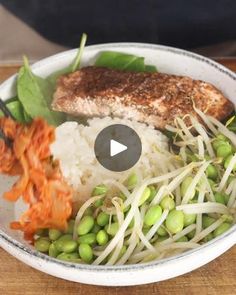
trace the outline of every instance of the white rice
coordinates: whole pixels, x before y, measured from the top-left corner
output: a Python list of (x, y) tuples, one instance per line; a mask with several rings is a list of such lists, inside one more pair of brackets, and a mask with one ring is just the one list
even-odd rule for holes
[[(79, 198), (84, 199), (89, 197), (93, 188), (107, 180), (116, 180), (121, 182), (132, 173), (136, 172), (141, 179), (162, 173), (161, 167), (165, 167), (165, 159), (167, 158), (162, 156), (168, 151), (168, 138), (160, 132), (154, 129), (154, 127), (141, 123), (124, 119), (105, 117), (107, 118), (95, 118), (88, 120), (88, 127), (76, 122), (66, 122), (56, 128), (56, 140), (51, 146), (51, 151), (54, 158), (59, 160), (62, 172), (66, 180), (78, 193)], [(94, 152), (94, 142), (99, 132), (104, 128), (110, 125), (119, 123), (126, 125), (134, 129), (140, 137), (142, 144), (142, 154), (139, 161), (131, 169), (121, 173), (113, 172), (102, 167), (96, 159)]]

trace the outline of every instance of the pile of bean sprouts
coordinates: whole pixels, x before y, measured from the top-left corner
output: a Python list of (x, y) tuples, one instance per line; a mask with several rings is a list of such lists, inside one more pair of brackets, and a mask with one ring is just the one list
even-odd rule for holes
[[(102, 264), (111, 265), (118, 265), (142, 263), (175, 255), (190, 249), (198, 248), (207, 236), (215, 231), (219, 226), (225, 222), (235, 223), (236, 209), (236, 177), (234, 172), (236, 164), (236, 135), (223, 124), (214, 118), (206, 115), (199, 110), (195, 109), (202, 123), (191, 115), (187, 115), (183, 118), (176, 118), (174, 126), (166, 126), (167, 130), (173, 134), (173, 141), (168, 151), (157, 151), (163, 154), (163, 161), (165, 165), (160, 166), (162, 172), (148, 179), (142, 179), (139, 175), (136, 185), (131, 189), (127, 188), (125, 180), (118, 182), (112, 179), (105, 181), (104, 185), (108, 186), (110, 190), (115, 189), (125, 195), (125, 200), (116, 195), (109, 197), (109, 202), (103, 201), (103, 205), (94, 211), (94, 217), (101, 211), (110, 214), (110, 221), (115, 214), (120, 227), (115, 235), (107, 244), (102, 246), (96, 245), (93, 249), (94, 258), (91, 264), (98, 265)], [(164, 240), (158, 238), (157, 231), (161, 226), (165, 228), (165, 222), (169, 212), (168, 208), (163, 210), (160, 218), (147, 231), (143, 231), (143, 219), (149, 207), (160, 203), (167, 194), (175, 200), (175, 209), (187, 214), (197, 214), (196, 222), (185, 227), (175, 235), (167, 230), (168, 235)], [(222, 157), (218, 157), (213, 147), (213, 143), (219, 134), (227, 138), (233, 148), (233, 156), (225, 170)], [(76, 216), (73, 237), (77, 239), (77, 228), (87, 209), (92, 207), (95, 202), (100, 199), (106, 200), (106, 195), (97, 195), (90, 198), (82, 205)], [(156, 187), (156, 194), (151, 202), (145, 202), (140, 206), (140, 200), (146, 187), (152, 185)], [(218, 177), (214, 184), (207, 176), (206, 170), (209, 165), (213, 165), (217, 168)], [(216, 219), (207, 229), (202, 227), (202, 217), (206, 214)], [(216, 192), (229, 195), (227, 204), (223, 204), (216, 201), (215, 196)], [(188, 175), (193, 178), (184, 195), (181, 192), (181, 185)], [(192, 233), (188, 241), (178, 241), (183, 237)], [(121, 249), (125, 245), (127, 250), (120, 256)], [(134, 227), (128, 226), (134, 219)], [(192, 161), (188, 160), (192, 155)]]

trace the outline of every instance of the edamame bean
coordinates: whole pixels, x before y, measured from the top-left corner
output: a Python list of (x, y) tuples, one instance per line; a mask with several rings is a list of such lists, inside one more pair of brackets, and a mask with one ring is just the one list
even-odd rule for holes
[(141, 197), (139, 202), (139, 206), (141, 206), (144, 202), (148, 200), (151, 194), (151, 191), (149, 187), (146, 187)]
[(74, 252), (75, 253), (62, 253), (57, 256), (57, 259), (64, 261), (73, 262), (79, 262), (79, 257), (78, 253)]
[(160, 226), (157, 231), (158, 236), (167, 236), (168, 234), (168, 233), (164, 227), (165, 226)]
[(188, 238), (186, 236), (184, 236), (180, 238), (175, 242), (188, 242)]
[(185, 214), (184, 212), (184, 227), (185, 227), (194, 223), (195, 223), (196, 219), (196, 214)]
[(79, 254), (81, 258), (84, 262), (89, 263), (93, 260), (93, 252), (91, 247), (87, 244), (80, 244), (79, 247)]
[(217, 139), (220, 140), (225, 141), (223, 142), (228, 142), (228, 138), (224, 135), (220, 133), (217, 135)]
[(103, 184), (96, 186), (93, 191), (92, 194), (92, 196), (97, 196), (106, 194), (108, 190), (107, 186)]
[(98, 215), (96, 220), (98, 225), (103, 227), (104, 226), (109, 223), (109, 220), (110, 216), (104, 212), (100, 212)]
[(94, 203), (94, 207), (98, 208), (102, 206), (104, 201), (102, 197), (101, 199), (96, 200)]
[(207, 177), (213, 180), (216, 180), (218, 175), (218, 172), (215, 166), (211, 164), (209, 164), (206, 170), (206, 173)]
[(154, 225), (161, 216), (162, 214), (162, 210), (161, 206), (157, 205), (150, 207), (147, 211), (144, 217), (144, 224), (148, 226), (150, 226)]
[(50, 240), (53, 241), (57, 240), (58, 239), (62, 236), (62, 232), (56, 229), (49, 229), (49, 232), (48, 232)]
[(69, 240), (73, 240), (72, 237), (72, 235), (68, 234), (64, 234), (66, 235), (61, 236), (59, 239), (54, 242), (54, 244), (56, 248), (59, 252), (63, 252), (63, 246), (64, 242)]
[(96, 222), (95, 223), (91, 231), (92, 233), (97, 234), (98, 232), (101, 228)]
[(41, 237), (37, 239), (34, 244), (36, 250), (43, 253), (47, 253), (51, 244), (51, 241), (50, 243), (49, 239), (42, 237)]
[(232, 146), (227, 142), (218, 146), (216, 151), (217, 157), (220, 157), (225, 159), (228, 156), (232, 153)]
[(218, 150), (216, 149), (220, 146), (225, 144), (225, 142), (226, 141), (215, 139), (214, 140), (212, 143), (213, 148), (216, 152)]
[(76, 241), (72, 240), (66, 240), (68, 241), (63, 241), (62, 246), (62, 252), (67, 253), (71, 253), (75, 251), (77, 249), (78, 245)]
[[(190, 176), (189, 176), (185, 178), (181, 184), (180, 188), (181, 196), (183, 197), (186, 193), (193, 180), (194, 179)], [(191, 199), (193, 199), (195, 194), (195, 190), (194, 190), (189, 197)]]
[(97, 233), (96, 237), (97, 243), (101, 246), (107, 244), (107, 243), (109, 239), (107, 232), (105, 230), (101, 230)]
[(150, 186), (149, 187), (150, 191), (150, 195), (148, 199), (149, 203), (150, 202), (153, 200), (157, 193), (157, 189), (152, 185)]
[(218, 134), (216, 138), (213, 140), (212, 144), (215, 151), (216, 151), (219, 146), (226, 143), (227, 142), (228, 142), (227, 138), (223, 135), (222, 134)]
[(215, 192), (215, 196), (214, 194), (216, 202), (218, 203), (225, 204), (226, 202), (225, 203), (225, 198), (223, 194), (217, 192), (216, 194)]
[(203, 242), (205, 242), (205, 243), (213, 239), (214, 238), (213, 233), (209, 233), (206, 237), (203, 238)]
[(202, 218), (202, 225), (204, 229), (208, 227), (213, 224), (216, 220), (214, 218), (204, 215)]
[(175, 234), (179, 232), (183, 229), (184, 225), (184, 215), (182, 211), (178, 211), (174, 209), (168, 215), (166, 219), (165, 225), (166, 223), (166, 228), (173, 234)]
[(119, 228), (119, 224), (116, 222), (114, 223), (112, 223), (105, 226), (105, 229), (108, 234), (112, 236), (115, 236)]
[(143, 229), (147, 229), (146, 228), (150, 229), (152, 227), (148, 225), (147, 226), (144, 222), (143, 225)]
[(132, 189), (136, 186), (138, 179), (136, 174), (134, 173), (132, 174), (131, 174), (127, 180), (127, 185), (128, 189)]
[(48, 252), (50, 257), (52, 257), (56, 258), (60, 253), (57, 249), (54, 243), (52, 243), (49, 248), (49, 251)]
[(216, 237), (222, 234), (228, 230), (231, 226), (231, 224), (225, 222), (223, 223), (222, 223), (219, 227), (215, 229), (213, 233), (214, 237)]
[(68, 234), (73, 234), (75, 222), (75, 220), (71, 219), (70, 221), (69, 219), (68, 226), (66, 232)]
[(162, 200), (160, 204), (160, 205), (164, 211), (166, 208), (167, 210), (171, 210), (175, 208), (175, 201), (169, 196), (165, 196)]
[(94, 225), (94, 218), (91, 216), (84, 216), (81, 220), (77, 228), (77, 231), (78, 235), (84, 235), (90, 232)]
[(86, 234), (82, 236), (78, 237), (77, 241), (78, 241), (79, 244), (87, 244), (91, 245), (95, 243), (96, 241), (96, 234), (94, 233), (89, 233), (87, 234)]
[[(227, 169), (229, 165), (229, 164), (231, 161), (233, 157), (233, 155), (231, 155), (227, 156), (227, 158), (225, 160), (224, 164), (224, 168)], [(236, 170), (236, 163), (233, 168), (233, 172), (235, 172)]]

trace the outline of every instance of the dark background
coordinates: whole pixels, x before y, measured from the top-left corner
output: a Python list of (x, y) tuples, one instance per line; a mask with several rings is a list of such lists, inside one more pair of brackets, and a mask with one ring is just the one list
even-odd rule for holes
[(123, 42), (121, 41), (156, 43), (184, 48), (191, 48), (215, 44), (236, 39), (236, 0), (207, 0), (203, 1), (195, 0), (121, 0), (117, 1), (107, 0), (82, 0), (3, 0), (1, 2), (5, 7), (23, 20), (46, 38), (59, 44), (71, 47), (77, 47), (82, 33), (85, 32), (89, 35), (88, 44), (108, 42)]

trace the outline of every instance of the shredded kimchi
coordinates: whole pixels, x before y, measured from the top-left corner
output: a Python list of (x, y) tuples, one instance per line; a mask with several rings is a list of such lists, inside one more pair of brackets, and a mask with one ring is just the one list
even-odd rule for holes
[(50, 144), (55, 140), (55, 131), (54, 127), (48, 125), (46, 121), (40, 118), (34, 119), (32, 123), (28, 125), (24, 125), (16, 122), (9, 118), (0, 118), (0, 127), (8, 138), (12, 140), (12, 146), (8, 147), (3, 140), (0, 140), (0, 173), (11, 175), (18, 175), (19, 178), (10, 191), (4, 193), (4, 198), (15, 203), (20, 198), (29, 205), (28, 210), (21, 216), (20, 220), (11, 223), (12, 229), (19, 229), (23, 231), (26, 239), (32, 239), (36, 230), (46, 228), (56, 228), (61, 230), (65, 230), (67, 226), (67, 219), (71, 216), (72, 208), (72, 190), (63, 178), (60, 168), (59, 163), (53, 160), (50, 151)]

